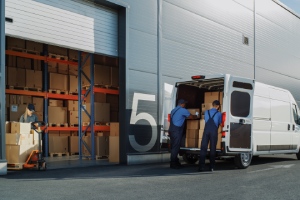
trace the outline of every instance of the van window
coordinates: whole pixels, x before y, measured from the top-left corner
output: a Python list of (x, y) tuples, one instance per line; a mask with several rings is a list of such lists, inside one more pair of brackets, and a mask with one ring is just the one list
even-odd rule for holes
[(253, 88), (253, 86), (251, 84), (247, 83), (240, 82), (236, 81), (233, 82), (233, 87), (245, 89), (252, 90)]
[(293, 104), (293, 114), (294, 120), (296, 124), (299, 124), (299, 115), (298, 114), (296, 105)]
[(235, 91), (231, 93), (231, 113), (233, 116), (242, 117), (246, 117), (249, 115), (250, 111), (250, 94), (245, 92)]

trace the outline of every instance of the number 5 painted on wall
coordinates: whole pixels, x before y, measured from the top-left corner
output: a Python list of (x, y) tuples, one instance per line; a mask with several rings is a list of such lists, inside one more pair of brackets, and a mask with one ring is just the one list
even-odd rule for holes
[[(140, 93), (134, 93), (133, 99), (131, 116), (130, 120), (130, 124), (133, 125), (137, 123), (137, 121), (141, 120), (145, 120), (149, 122), (151, 126), (152, 127), (156, 127), (157, 125), (155, 120), (153, 116), (148, 113), (142, 112), (138, 114), (137, 115), (138, 103), (139, 100), (150, 101), (155, 101), (155, 95), (144, 94)], [(157, 134), (152, 131), (152, 136), (150, 142), (146, 145), (141, 145), (137, 143), (134, 135), (129, 135), (129, 141), (131, 145), (136, 151), (141, 152), (146, 152), (153, 148), (156, 142), (157, 138)]]

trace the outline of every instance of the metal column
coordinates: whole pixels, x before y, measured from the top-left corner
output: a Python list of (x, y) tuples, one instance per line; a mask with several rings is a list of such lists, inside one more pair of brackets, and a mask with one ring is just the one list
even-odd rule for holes
[[(43, 75), (43, 91), (46, 92), (47, 92), (49, 88), (48, 83), (48, 62), (44, 62)], [(44, 152), (45, 157), (48, 157), (49, 152), (48, 151), (48, 141), (49, 137), (48, 130), (46, 130), (44, 134), (43, 144), (44, 146)], [(48, 99), (47, 95), (44, 99), (44, 121), (47, 125), (48, 123)], [(44, 55), (47, 56), (48, 56), (48, 45), (44, 45)]]
[(6, 154), (5, 147), (6, 149), (5, 140), (5, 111), (6, 107), (5, 100), (5, 2), (6, 1), (2, 0), (0, 2), (0, 175), (4, 175), (7, 174), (7, 167)]
[[(79, 153), (79, 157), (81, 160), (83, 156), (82, 153), (82, 144), (89, 151), (90, 155), (91, 156), (84, 156), (87, 157), (91, 157), (94, 161), (95, 157), (95, 151), (94, 130), (94, 55), (92, 54), (88, 54), (84, 57), (82, 57), (82, 52), (79, 51), (78, 54), (78, 108), (78, 126), (79, 124), (78, 130), (79, 144), (78, 142)], [(82, 111), (84, 111), (86, 115), (90, 118), (90, 122), (88, 126), (86, 126), (83, 131), (82, 124)], [(87, 79), (90, 84), (89, 88), (86, 91), (84, 95), (82, 95), (82, 74), (86, 80)], [(83, 139), (83, 137), (88, 130), (91, 132), (91, 148), (89, 148), (87, 144)], [(85, 64), (88, 59), (90, 59), (90, 79), (87, 75), (83, 70), (83, 68)], [(90, 94), (90, 107), (91, 113), (89, 113), (83, 103), (85, 98)]]

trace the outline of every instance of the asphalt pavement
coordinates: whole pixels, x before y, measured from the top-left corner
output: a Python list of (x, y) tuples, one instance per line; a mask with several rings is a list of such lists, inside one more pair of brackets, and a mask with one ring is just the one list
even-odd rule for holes
[(231, 160), (225, 160), (217, 161), (216, 169), (213, 173), (209, 172), (197, 173), (197, 165), (189, 165), (185, 164), (183, 169), (170, 169), (168, 163), (158, 164), (124, 166), (120, 165), (106, 166), (98, 166), (64, 169), (49, 170), (44, 172), (38, 171), (16, 171), (10, 172), (5, 176), (0, 176), (0, 200), (9, 200), (62, 199), (66, 200), (113, 199), (128, 199), (132, 200), (137, 199), (162, 199), (166, 200), (185, 199), (220, 199), (224, 200), (231, 199), (285, 199), (300, 199), (300, 161), (297, 160), (295, 155), (278, 155), (276, 156), (263, 156), (253, 160), (251, 166), (246, 169), (236, 169)]

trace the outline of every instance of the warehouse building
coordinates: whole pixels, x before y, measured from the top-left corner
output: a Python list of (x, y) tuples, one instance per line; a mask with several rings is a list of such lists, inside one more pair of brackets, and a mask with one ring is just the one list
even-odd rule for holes
[[(68, 0), (64, 1), (46, 0), (1, 0), (0, 32), (1, 76), (0, 89), (1, 114), (0, 171), (5, 174), (7, 163), (6, 158), (5, 121), (15, 121), (19, 114), (13, 119), (11, 113), (22, 104), (39, 100), (44, 103), (39, 112), (44, 121), (58, 126), (50, 126), (46, 138), (47, 153), (51, 153), (48, 149), (47, 145), (51, 148), (51, 141), (55, 141), (55, 137), (89, 137), (85, 142), (78, 142), (79, 156), (84, 158), (84, 151), (80, 148), (90, 142), (90, 158), (95, 159), (97, 142), (93, 136), (106, 136), (106, 132), (110, 132), (110, 154), (114, 151), (117, 163), (129, 164), (168, 161), (169, 155), (163, 147), (164, 133), (167, 128), (167, 116), (175, 102), (171, 102), (175, 91), (174, 85), (177, 81), (189, 80), (192, 75), (205, 74), (231, 74), (248, 78), (290, 90), (296, 99), (300, 101), (300, 95), (297, 91), (297, 87), (300, 83), (300, 76), (297, 70), (300, 60), (300, 18), (294, 12), (276, 0), (206, 0), (202, 1), (158, 0), (106, 0)], [(90, 89), (92, 91), (85, 101), (85, 108), (95, 117), (87, 118), (80, 111), (84, 103), (79, 100), (79, 105), (71, 106), (79, 97)], [(62, 120), (69, 121), (61, 127), (64, 122), (50, 122), (60, 112), (64, 113)], [(80, 71), (91, 74), (91, 69), (95, 76), (90, 83)], [(86, 121), (90, 125), (89, 132), (82, 135)], [(78, 113), (77, 122), (70, 123), (70, 118)], [(14, 101), (13, 95), (21, 95), (19, 103)], [(109, 123), (115, 125), (113, 134)], [(37, 79), (26, 78), (33, 76)], [(31, 96), (30, 100), (25, 96)]]

